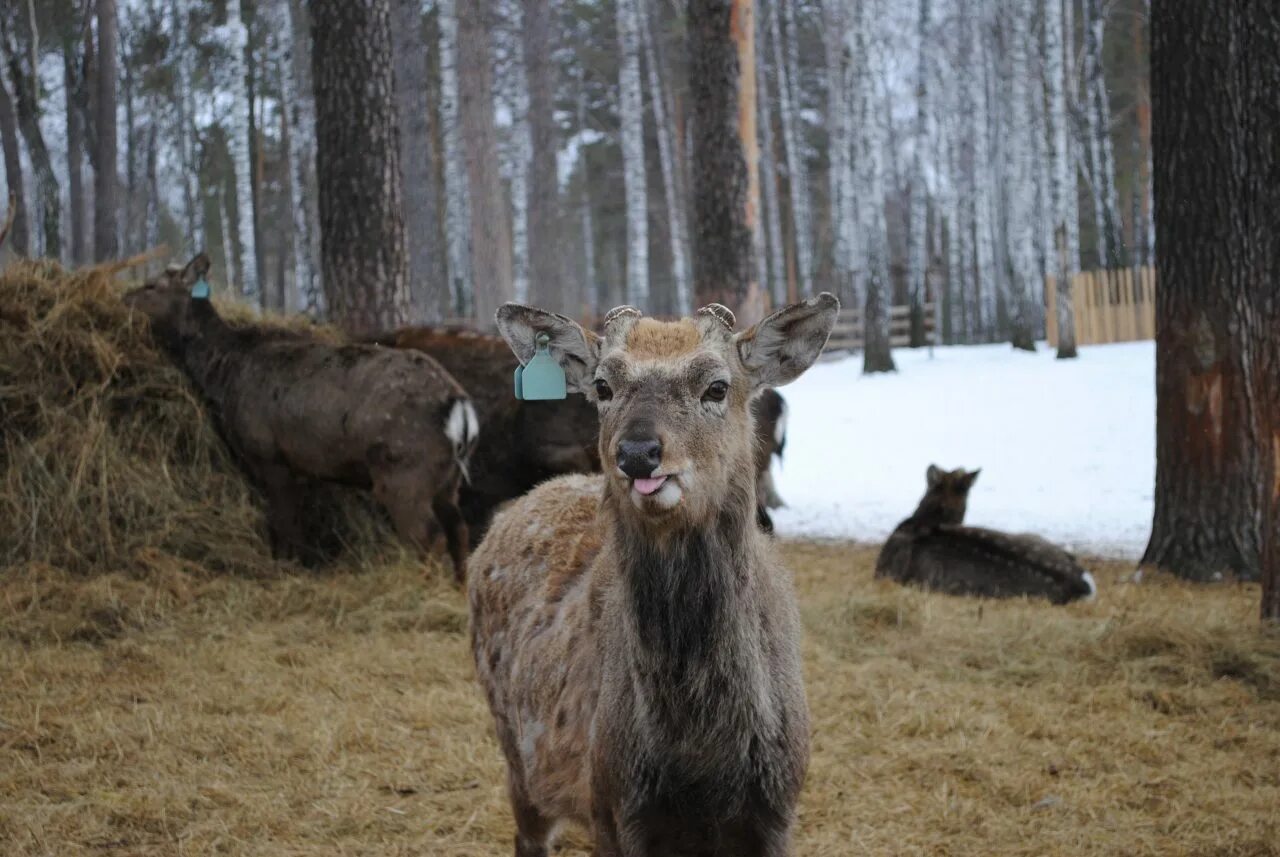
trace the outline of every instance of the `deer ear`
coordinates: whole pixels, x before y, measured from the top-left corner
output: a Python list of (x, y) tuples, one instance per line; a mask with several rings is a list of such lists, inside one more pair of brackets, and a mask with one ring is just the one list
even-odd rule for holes
[(964, 475), (962, 483), (963, 488), (966, 490), (970, 489), (976, 480), (981, 471), (981, 468), (971, 471)]
[(206, 277), (211, 267), (211, 262), (208, 256), (204, 252), (200, 252), (188, 262), (182, 272), (183, 284), (187, 286), (191, 286), (199, 280)]
[(744, 367), (750, 372), (757, 387), (778, 387), (794, 381), (816, 361), (824, 348), (838, 315), (840, 304), (833, 294), (824, 292), (803, 302), (784, 307), (734, 338)]
[(592, 382), (600, 351), (600, 337), (565, 316), (509, 301), (498, 308), (495, 317), (498, 329), (513, 351), (522, 365), (527, 365), (536, 352), (538, 335), (545, 333), (549, 338), (548, 351), (565, 373), (567, 390), (571, 392), (588, 392), (592, 387)]
[(943, 472), (937, 465), (931, 464), (927, 469), (926, 475), (927, 479), (927, 486), (931, 488), (938, 484), (942, 480)]

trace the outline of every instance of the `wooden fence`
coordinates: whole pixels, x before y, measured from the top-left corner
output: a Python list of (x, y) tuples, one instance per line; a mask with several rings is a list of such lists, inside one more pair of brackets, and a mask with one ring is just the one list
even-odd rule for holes
[[(1077, 345), (1088, 345), (1153, 339), (1155, 334), (1155, 301), (1156, 273), (1153, 267), (1082, 272), (1072, 276), (1071, 293)], [(1057, 296), (1057, 278), (1048, 277), (1045, 289), (1046, 313), (1046, 337), (1050, 346), (1056, 347), (1058, 339)]]
[[(865, 344), (865, 328), (862, 307), (843, 308), (829, 338), (825, 351), (861, 350)], [(910, 307), (906, 305), (895, 305), (890, 307), (890, 344), (894, 347), (910, 346)], [(936, 344), (938, 331), (937, 306), (933, 301), (923, 304), (925, 344), (931, 346)]]

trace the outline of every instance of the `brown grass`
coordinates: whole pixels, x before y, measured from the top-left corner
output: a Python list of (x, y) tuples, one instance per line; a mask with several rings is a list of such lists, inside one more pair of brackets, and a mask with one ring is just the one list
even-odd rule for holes
[[(396, 557), (394, 543), (360, 501), (340, 495), (329, 508), (333, 523), (362, 534), (329, 576), (306, 574), (268, 559), (253, 501), (180, 374), (151, 349), (141, 328), (122, 313), (108, 269), (67, 274), (52, 266), (24, 263), (0, 278), (0, 855), (509, 855), (512, 830), (500, 757), (469, 658), (465, 599), (442, 579)], [(813, 714), (813, 759), (800, 810), (799, 855), (1280, 855), (1280, 637), (1257, 626), (1255, 585), (1190, 586), (1159, 577), (1128, 585), (1124, 566), (1091, 562), (1102, 588), (1098, 601), (1058, 608), (1035, 602), (985, 602), (927, 594), (872, 580), (875, 548), (844, 544), (786, 543), (805, 618), (806, 677)], [(576, 834), (566, 853), (583, 854)]]
[[(198, 577), (178, 567), (159, 567), (145, 580), (115, 573), (84, 578), (49, 569), (0, 579), (0, 838), (6, 854), (388, 854), (509, 855), (511, 824), (503, 789), (503, 766), (470, 662), (463, 596), (410, 565), (322, 578), (295, 574), (264, 580)], [(1257, 627), (1257, 586), (1195, 587), (1163, 580), (1121, 584), (1122, 567), (1100, 567), (1101, 599), (1064, 608), (1024, 602), (981, 602), (919, 593), (871, 580), (874, 548), (789, 543), (784, 552), (798, 579), (806, 625), (806, 672), (813, 717), (813, 761), (801, 807), (798, 854), (1111, 855), (1276, 855), (1280, 849), (1280, 640)]]

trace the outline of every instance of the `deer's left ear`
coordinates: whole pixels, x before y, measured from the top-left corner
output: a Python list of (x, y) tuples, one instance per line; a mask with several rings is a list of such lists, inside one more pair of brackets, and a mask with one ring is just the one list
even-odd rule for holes
[(586, 392), (592, 388), (592, 379), (600, 353), (600, 337), (563, 315), (509, 301), (497, 309), (495, 317), (498, 329), (523, 366), (528, 364), (538, 349), (537, 341), (540, 334), (546, 334), (548, 352), (564, 371), (568, 392)]
[(191, 286), (202, 278), (206, 277), (211, 267), (211, 262), (208, 256), (204, 252), (200, 252), (188, 262), (181, 272), (184, 286)]
[(820, 356), (837, 318), (840, 305), (834, 295), (824, 292), (803, 302), (784, 307), (734, 338), (741, 360), (757, 387), (786, 385), (803, 374)]

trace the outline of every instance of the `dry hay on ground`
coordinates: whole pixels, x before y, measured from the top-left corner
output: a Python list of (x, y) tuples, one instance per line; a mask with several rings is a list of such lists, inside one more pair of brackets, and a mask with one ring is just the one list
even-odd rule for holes
[[(335, 854), (510, 855), (512, 829), (499, 753), (469, 658), (464, 597), (437, 579), (424, 584), (416, 568), (399, 566), (356, 575), (198, 578), (179, 568), (161, 568), (145, 580), (110, 574), (87, 578), (49, 570), (0, 584), (0, 839), (5, 855)], [(1256, 857), (1280, 853), (1280, 636), (1258, 629), (1256, 585), (1194, 587), (1151, 576), (1139, 586), (1119, 582), (1128, 567), (1099, 566), (1100, 599), (1067, 607), (948, 598), (872, 581), (873, 549), (840, 544), (785, 543), (784, 553), (797, 578), (805, 624), (806, 679), (813, 713), (813, 759), (800, 810), (797, 855), (1178, 855)], [(65, 611), (81, 603), (80, 633), (66, 639)], [(576, 834), (565, 854), (582, 855)], [(139, 621), (120, 624), (122, 610)]]
[[(130, 262), (68, 272), (52, 262), (18, 261), (0, 273), (0, 570), (24, 565), (33, 573), (45, 567), (82, 574), (111, 570), (143, 573), (157, 565), (176, 566), (198, 574), (225, 572), (259, 575), (276, 569), (269, 557), (260, 507), (182, 372), (152, 345), (144, 319), (131, 315), (118, 298), (125, 286), (114, 279)], [(311, 514), (332, 556), (349, 547), (348, 560), (399, 549), (379, 513), (354, 492), (327, 488), (318, 492)], [(258, 318), (244, 309), (220, 305), (234, 321)], [(266, 323), (304, 326), (306, 321), (272, 319)], [(334, 337), (332, 331), (311, 327), (319, 336)]]

